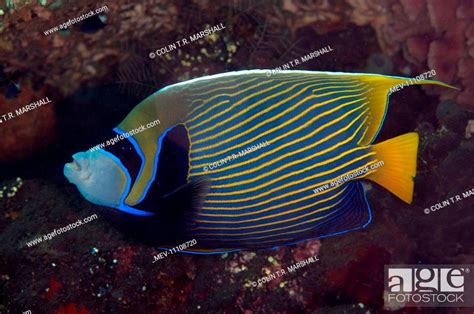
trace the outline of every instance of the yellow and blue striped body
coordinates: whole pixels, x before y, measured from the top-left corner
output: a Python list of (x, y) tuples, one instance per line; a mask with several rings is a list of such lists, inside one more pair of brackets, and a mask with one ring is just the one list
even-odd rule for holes
[[(412, 202), (418, 140), (416, 133), (409, 133), (376, 145), (371, 145), (380, 129), (386, 114), (390, 87), (407, 81), (407, 78), (368, 74), (301, 71), (283, 71), (267, 78), (265, 70), (250, 70), (210, 76), (168, 86), (144, 100), (116, 127), (116, 132), (133, 129), (137, 125), (159, 118), (161, 122), (159, 126), (129, 138), (141, 161), (141, 166), (132, 172), (130, 187), (123, 194), (123, 202), (117, 208), (130, 214), (152, 218), (147, 228), (154, 233), (154, 222), (166, 224), (159, 216), (165, 211), (170, 218), (172, 213), (186, 210), (181, 196), (193, 194), (197, 189), (191, 183), (205, 181), (207, 189), (201, 194), (198, 208), (193, 208), (191, 221), (183, 222), (187, 230), (183, 237), (196, 239), (199, 247), (195, 252), (211, 253), (249, 248), (262, 248), (294, 243), (310, 238), (323, 237), (365, 227), (371, 221), (371, 214), (360, 179), (367, 178), (385, 187), (407, 203)], [(183, 189), (164, 195), (160, 208), (143, 208), (143, 204), (152, 204), (149, 189), (153, 185), (162, 191), (168, 180), (157, 175), (163, 164), (176, 161), (175, 155), (162, 152), (162, 142), (168, 132), (172, 133), (178, 126), (185, 127), (187, 160), (173, 169), (187, 169), (187, 175), (183, 177)], [(363, 174), (339, 185), (329, 184), (360, 169), (367, 169)], [(386, 161), (383, 171), (367, 167), (382, 160)], [(422, 80), (419, 84), (447, 85), (440, 82)]]
[[(204, 242), (221, 247), (251, 247), (272, 246), (295, 242), (311, 237), (320, 237), (361, 227), (368, 223), (370, 214), (361, 184), (354, 181), (316, 194), (312, 190), (376, 161), (374, 152), (361, 143), (368, 130), (368, 94), (370, 86), (354, 78), (343, 78), (324, 75), (279, 74), (269, 78), (262, 74), (253, 76), (235, 75), (216, 80), (216, 84), (200, 80), (189, 93), (194, 102), (184, 124), (188, 132), (190, 140), (188, 180), (194, 180), (203, 176), (209, 178), (210, 185), (192, 232), (200, 244)], [(260, 145), (260, 149), (246, 154), (241, 153), (253, 145)], [(227, 160), (223, 165), (210, 169), (212, 164), (220, 160)]]

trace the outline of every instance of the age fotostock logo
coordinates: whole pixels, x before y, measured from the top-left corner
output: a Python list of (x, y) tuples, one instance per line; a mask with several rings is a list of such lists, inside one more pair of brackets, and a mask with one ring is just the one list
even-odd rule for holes
[(386, 307), (398, 307), (402, 306), (409, 307), (418, 307), (422, 306), (433, 307), (469, 307), (474, 306), (474, 281), (471, 275), (471, 270), (473, 265), (385, 265), (385, 288), (384, 299)]

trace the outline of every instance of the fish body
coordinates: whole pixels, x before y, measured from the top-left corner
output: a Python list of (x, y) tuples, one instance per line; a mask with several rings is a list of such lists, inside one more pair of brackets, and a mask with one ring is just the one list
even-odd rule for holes
[[(149, 121), (160, 119), (161, 125), (127, 138), (128, 150), (140, 157), (134, 171), (120, 163), (128, 181), (120, 191), (121, 202), (111, 205), (137, 222), (145, 238), (167, 238), (170, 245), (182, 240), (196, 239), (198, 248), (192, 252), (215, 253), (244, 249), (255, 249), (291, 244), (311, 238), (330, 236), (362, 228), (368, 225), (371, 219), (371, 213), (360, 179), (368, 179), (385, 187), (405, 202), (412, 202), (418, 140), (417, 133), (409, 133), (378, 144), (372, 145), (382, 125), (386, 113), (390, 88), (409, 79), (382, 75), (296, 71), (283, 71), (269, 78), (264, 70), (251, 70), (215, 75), (171, 85), (150, 96), (141, 103), (114, 129), (116, 133), (121, 134)], [(172, 135), (179, 127), (184, 141), (172, 148)], [(174, 164), (173, 173), (166, 175), (165, 166)], [(445, 84), (433, 81), (419, 81), (420, 84)], [(113, 153), (120, 161), (121, 153)], [(156, 229), (167, 230), (159, 234)]]

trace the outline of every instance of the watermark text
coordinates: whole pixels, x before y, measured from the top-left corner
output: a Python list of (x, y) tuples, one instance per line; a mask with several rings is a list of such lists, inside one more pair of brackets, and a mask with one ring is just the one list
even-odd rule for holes
[(15, 112), (9, 112), (0, 116), (0, 124), (7, 121), (17, 117), (29, 111), (30, 111), (34, 110), (44, 105), (51, 103), (51, 100), (47, 97), (44, 98), (39, 100), (38, 100), (18, 109), (15, 110)]
[(316, 256), (312, 256), (302, 261), (301, 261), (289, 266), (285, 269), (281, 269), (277, 271), (266, 276), (260, 278), (256, 281), (251, 282), (251, 285), (254, 287), (260, 286), (289, 273), (293, 273), (297, 270), (308, 265), (316, 262), (319, 261), (318, 257)]
[(108, 8), (106, 5), (100, 8), (99, 8), (94, 11), (92, 10), (87, 13), (84, 14), (71, 20), (70, 18), (67, 22), (62, 23), (58, 26), (56, 26), (43, 32), (45, 36), (47, 36), (56, 32), (60, 30), (66, 29), (70, 26), (75, 24), (83, 20), (103, 12), (108, 12)]
[(282, 71), (291, 69), (292, 68), (308, 61), (319, 56), (330, 52), (334, 50), (328, 45), (328, 46), (322, 48), (314, 51), (306, 55), (288, 62), (288, 63), (282, 65), (273, 69), (269, 70), (266, 72), (266, 76), (269, 77), (277, 73)]
[(159, 124), (160, 124), (160, 120), (157, 119), (149, 123), (145, 126), (141, 125), (141, 126), (132, 130), (118, 134), (115, 137), (108, 140), (89, 149), (88, 151), (92, 152), (97, 150), (102, 149), (108, 146), (112, 146), (116, 144), (118, 142), (126, 138), (130, 137), (134, 135), (142, 132)]
[(425, 214), (429, 214), (445, 207), (452, 205), (457, 202), (467, 198), (473, 195), (474, 195), (474, 188), (473, 188), (466, 191), (461, 194), (458, 194), (443, 201), (433, 205), (428, 208), (425, 208), (424, 211)]
[(162, 56), (197, 40), (208, 36), (214, 33), (225, 29), (225, 27), (221, 22), (220, 24), (205, 29), (188, 37), (179, 40), (173, 43), (149, 53), (149, 58), (154, 59), (158, 56)]
[(42, 237), (41, 236), (31, 241), (25, 243), (29, 248), (45, 241), (50, 240), (60, 234), (75, 228), (81, 225), (86, 224), (98, 218), (99, 217), (95, 214), (92, 215), (87, 217), (83, 219), (78, 219), (77, 221), (66, 226), (58, 229), (54, 229), (54, 231), (47, 234)]
[(171, 255), (180, 251), (182, 251), (188, 248), (197, 244), (197, 240), (195, 239), (191, 239), (193, 240), (188, 241), (177, 246), (162, 252), (153, 256), (154, 257), (154, 261), (151, 263), (154, 263), (158, 261), (159, 260), (163, 259), (169, 255)]
[(377, 169), (378, 168), (384, 165), (384, 161), (379, 161), (377, 162), (372, 164), (368, 166), (366, 166), (351, 173), (347, 175), (339, 177), (339, 178), (333, 181), (328, 184), (323, 185), (312, 190), (316, 194), (322, 192), (330, 188), (339, 186), (341, 184), (352, 179), (355, 179), (365, 174), (371, 170)]
[(256, 151), (260, 149), (269, 145), (271, 144), (267, 141), (265, 141), (251, 146), (238, 152), (238, 154), (233, 154), (207, 165), (207, 166), (202, 167), (205, 172), (216, 169), (226, 164), (231, 161), (235, 160), (248, 154)]

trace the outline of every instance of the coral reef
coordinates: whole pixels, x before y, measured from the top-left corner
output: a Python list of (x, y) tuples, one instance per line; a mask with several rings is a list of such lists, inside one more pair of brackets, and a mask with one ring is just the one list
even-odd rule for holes
[(384, 52), (392, 56), (402, 54), (406, 64), (401, 63), (399, 70), (409, 75), (416, 75), (427, 69), (435, 69), (437, 74), (435, 79), (452, 84), (460, 88), (459, 92), (450, 90), (430, 87), (426, 89), (441, 95), (442, 99), (450, 99), (454, 97), (458, 103), (470, 110), (474, 110), (474, 104), (472, 100), (474, 96), (474, 73), (470, 69), (474, 68), (474, 2), (457, 0), (453, 1), (431, 0), (403, 1), (347, 0), (353, 8), (350, 18), (353, 22), (359, 25), (370, 24), (376, 31), (380, 46)]
[(34, 89), (31, 82), (27, 81), (21, 83), (21, 89), (17, 97), (9, 99), (0, 94), (0, 102), (2, 106), (0, 109), (0, 116), (5, 115), (5, 119), (2, 119), (0, 130), (0, 136), (2, 143), (2, 149), (0, 149), (0, 163), (4, 163), (24, 160), (37, 150), (46, 148), (53, 143), (56, 136), (56, 114), (54, 108), (54, 101), (40, 107), (25, 112), (17, 116), (16, 110), (23, 112), (22, 108), (47, 97), (52, 97), (51, 93), (47, 95), (44, 87), (37, 90)]
[[(115, 1), (102, 4), (95, 1), (81, 1), (81, 5), (64, 5), (53, 9), (33, 2), (23, 5), (15, 11), (7, 11), (2, 18), (3, 27), (0, 38), (0, 46), (3, 50), (0, 54), (0, 64), (5, 65), (4, 72), (9, 73), (31, 73), (35, 76), (35, 80), (43, 81), (47, 85), (58, 88), (62, 95), (66, 96), (85, 84), (91, 86), (104, 78), (126, 55), (122, 55), (120, 44), (132, 38), (136, 40), (145, 39), (147, 35), (158, 30), (171, 30), (176, 14), (171, 14), (175, 8), (172, 1), (160, 1), (162, 5), (156, 6), (152, 0), (139, 3), (131, 3), (127, 0)], [(59, 31), (49, 35), (42, 33), (48, 30), (92, 10), (102, 7), (107, 4), (108, 12), (103, 14), (106, 19), (106, 27), (99, 32), (85, 34), (79, 30), (83, 22), (73, 25), (68, 29)]]
[[(21, 1), (0, 4), (0, 116), (47, 96), (53, 102), (0, 124), (0, 178), (0, 252), (1, 285), (0, 312), (26, 311), (56, 313), (150, 313), (215, 312), (274, 313), (311, 311), (361, 313), (383, 311), (383, 267), (388, 264), (474, 263), (470, 211), (474, 197), (427, 215), (423, 209), (468, 189), (474, 175), (472, 166), (474, 123), (473, 110), (474, 66), (474, 6), (472, 1), (408, 0), (292, 0), (262, 1), (236, 0), (223, 1), (119, 0), (106, 2), (61, 0)], [(459, 87), (461, 91), (429, 87), (411, 87), (390, 96), (390, 109), (377, 142), (410, 131), (419, 132), (420, 140), (414, 202), (409, 206), (375, 184), (365, 184), (373, 215), (373, 222), (365, 229), (319, 240), (315, 239), (271, 250), (206, 256), (177, 254), (153, 264), (157, 250), (128, 238), (117, 231), (103, 218), (34, 247), (27, 247), (26, 242), (75, 220), (104, 210), (82, 199), (75, 188), (67, 184), (61, 172), (71, 153), (94, 145), (142, 99), (163, 86), (207, 74), (255, 68), (273, 68), (328, 45), (335, 51), (302, 64), (294, 69), (416, 75), (430, 69), (436, 69), (438, 79)], [(227, 28), (175, 51), (152, 59), (149, 53), (220, 22)], [(43, 32), (71, 19), (107, 4), (108, 11), (95, 19), (99, 26), (93, 27), (84, 22), (46, 36)], [(315, 255), (320, 259), (297, 270), (259, 285), (254, 283)], [(46, 158), (38, 159), (34, 153), (43, 150)]]
[(285, 18), (286, 24), (294, 35), (300, 28), (309, 27), (313, 28), (319, 34), (327, 33), (329, 30), (333, 30), (343, 23), (343, 9), (341, 5), (327, 0), (306, 1), (302, 0), (283, 0), (282, 11), (278, 12), (276, 16), (280, 18), (284, 16), (283, 12), (288, 12), (292, 13)]

